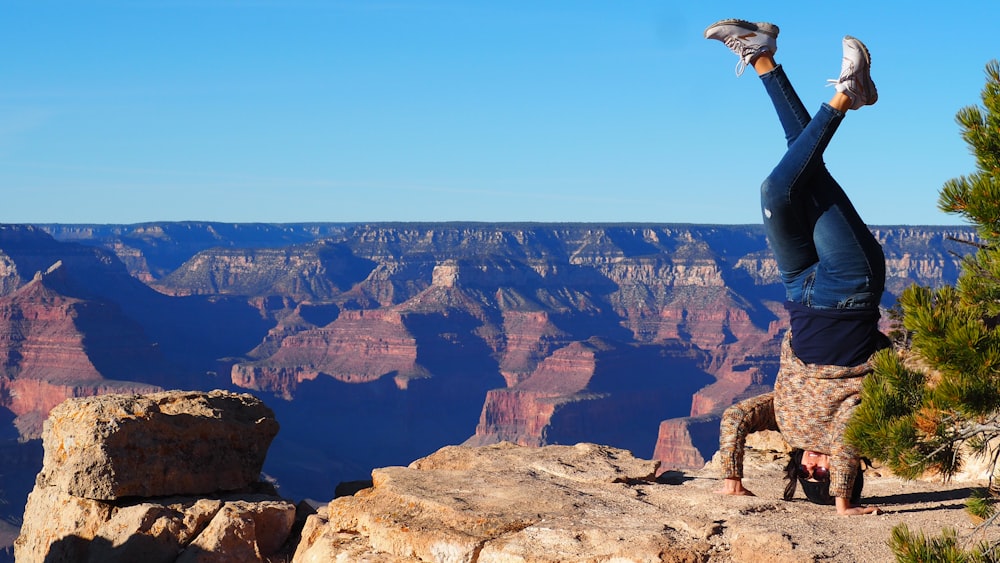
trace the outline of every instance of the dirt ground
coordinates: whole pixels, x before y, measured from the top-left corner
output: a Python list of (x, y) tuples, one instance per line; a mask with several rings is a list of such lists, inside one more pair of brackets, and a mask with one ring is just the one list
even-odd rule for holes
[(744, 485), (757, 496), (737, 497), (716, 494), (721, 482), (713, 464), (697, 472), (667, 472), (662, 478), (672, 480), (714, 508), (704, 515), (716, 514), (723, 530), (716, 540), (720, 554), (712, 561), (894, 561), (895, 557), (888, 544), (892, 529), (901, 524), (932, 537), (939, 536), (943, 528), (953, 528), (968, 546), (983, 540), (1000, 540), (1000, 526), (993, 525), (977, 532), (977, 524), (965, 509), (965, 502), (973, 488), (985, 485), (986, 481), (970, 479), (953, 480), (946, 483), (939, 479), (907, 481), (894, 476), (886, 469), (875, 467), (866, 473), (862, 504), (879, 506), (880, 515), (838, 516), (832, 506), (816, 505), (806, 501), (800, 489), (793, 501), (782, 501), (783, 486), (782, 471), (786, 458), (776, 451), (747, 451)]

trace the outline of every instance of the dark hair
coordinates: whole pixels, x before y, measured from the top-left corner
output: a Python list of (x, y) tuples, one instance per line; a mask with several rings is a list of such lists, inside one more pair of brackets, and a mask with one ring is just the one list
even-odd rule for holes
[[(785, 470), (786, 485), (783, 496), (784, 500), (791, 500), (794, 496), (797, 485), (801, 485), (806, 498), (813, 503), (829, 505), (834, 504), (834, 500), (829, 493), (829, 481), (812, 481), (799, 476), (799, 468), (801, 464), (804, 451), (800, 449), (793, 449), (789, 454), (789, 460)], [(864, 468), (870, 463), (864, 458), (863, 463), (859, 465), (854, 482), (851, 498), (851, 504), (857, 504), (860, 500), (864, 484)]]

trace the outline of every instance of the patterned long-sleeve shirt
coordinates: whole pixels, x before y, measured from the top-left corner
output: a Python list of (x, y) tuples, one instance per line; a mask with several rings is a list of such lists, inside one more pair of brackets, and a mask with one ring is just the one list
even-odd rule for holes
[(780, 431), (791, 447), (830, 454), (830, 496), (850, 498), (859, 461), (858, 452), (844, 441), (844, 433), (849, 419), (860, 400), (860, 393), (863, 379), (872, 369), (870, 361), (854, 367), (848, 367), (806, 364), (797, 358), (791, 348), (789, 332), (782, 342), (780, 367), (774, 391), (748, 399), (730, 407), (724, 412), (720, 429), (720, 451), (722, 455), (724, 477), (729, 478), (742, 478), (743, 452), (746, 435), (764, 429)]

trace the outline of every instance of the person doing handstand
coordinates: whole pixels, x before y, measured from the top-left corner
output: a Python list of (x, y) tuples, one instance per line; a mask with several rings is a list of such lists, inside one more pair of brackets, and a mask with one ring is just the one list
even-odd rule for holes
[(736, 75), (751, 65), (758, 74), (776, 110), (787, 141), (787, 150), (760, 188), (763, 225), (785, 289), (790, 326), (782, 342), (780, 365), (773, 391), (732, 405), (724, 412), (720, 430), (720, 449), (725, 480), (721, 494), (752, 495), (743, 485), (743, 451), (746, 434), (760, 430), (778, 430), (793, 449), (787, 475), (786, 500), (793, 498), (797, 479), (810, 501), (835, 504), (838, 514), (851, 515), (877, 512), (877, 508), (858, 505), (861, 481), (859, 453), (844, 440), (844, 430), (859, 401), (862, 381), (871, 370), (870, 356), (890, 343), (878, 329), (879, 306), (885, 283), (885, 260), (882, 249), (826, 166), (822, 155), (847, 112), (877, 102), (878, 94), (870, 75), (870, 54), (861, 40), (844, 36), (842, 67), (832, 98), (810, 117), (775, 56), (778, 26), (729, 18), (710, 25), (704, 37), (721, 41), (740, 57)]

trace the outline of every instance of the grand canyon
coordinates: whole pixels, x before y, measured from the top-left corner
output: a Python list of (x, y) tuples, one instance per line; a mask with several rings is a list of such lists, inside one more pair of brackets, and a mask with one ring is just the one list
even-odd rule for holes
[[(129, 225), (0, 225), (0, 475), (0, 545), (10, 545), (42, 458), (39, 439), (47, 412), (67, 398), (111, 393), (146, 393), (165, 389), (228, 390), (253, 393), (273, 409), (281, 427), (264, 466), (264, 474), (286, 498), (330, 500), (340, 483), (368, 479), (373, 468), (406, 464), (447, 445), (486, 445), (504, 441), (530, 446), (592, 442), (629, 450), (639, 457), (661, 461), (661, 469), (702, 467), (717, 448), (719, 412), (734, 401), (768, 389), (776, 373), (778, 346), (786, 322), (777, 270), (759, 225), (395, 223), (349, 224), (240, 224), (178, 222)], [(885, 248), (888, 270), (885, 329), (892, 330), (889, 308), (909, 284), (936, 286), (954, 282), (974, 231), (965, 227), (891, 226), (871, 228)]]

